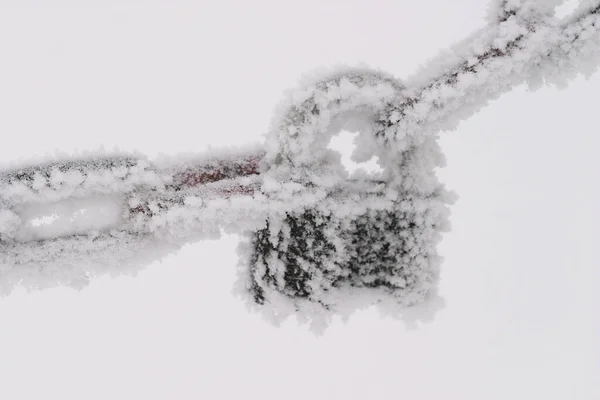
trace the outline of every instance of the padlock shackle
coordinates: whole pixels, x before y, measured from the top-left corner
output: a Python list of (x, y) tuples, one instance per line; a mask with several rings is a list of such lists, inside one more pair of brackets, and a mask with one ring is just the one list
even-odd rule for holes
[(384, 148), (383, 143), (375, 143), (385, 127), (378, 121), (381, 111), (403, 99), (403, 86), (394, 76), (378, 71), (355, 68), (349, 68), (314, 79), (303, 88), (290, 92), (279, 106), (267, 137), (265, 162), (267, 171), (281, 178), (290, 177), (294, 180), (305, 180), (304, 174), (309, 170), (317, 170), (331, 161), (327, 147), (331, 137), (343, 129), (345, 120), (350, 113), (355, 117), (359, 114), (365, 121), (371, 137), (370, 149), (362, 149), (374, 153)]

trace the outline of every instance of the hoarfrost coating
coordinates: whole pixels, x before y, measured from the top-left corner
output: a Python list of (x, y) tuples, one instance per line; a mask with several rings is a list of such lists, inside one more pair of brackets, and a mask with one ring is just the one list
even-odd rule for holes
[[(130, 273), (194, 240), (219, 237), (221, 230), (242, 235), (236, 292), (276, 322), (294, 314), (319, 329), (336, 314), (347, 315), (357, 308), (378, 304), (385, 312), (426, 319), (439, 305), (436, 292), (440, 261), (435, 248), (442, 232), (448, 229), (448, 206), (453, 199), (436, 178), (435, 169), (445, 163), (437, 142), (440, 132), (454, 129), (458, 123), (517, 85), (525, 83), (534, 88), (544, 84), (564, 85), (578, 73), (590, 74), (597, 68), (600, 51), (600, 0), (583, 1), (572, 15), (558, 20), (553, 11), (562, 1), (495, 0), (489, 5), (489, 25), (439, 56), (414, 76), (402, 82), (390, 74), (364, 68), (339, 68), (320, 72), (303, 79), (300, 88), (289, 91), (277, 107), (264, 144), (147, 160), (143, 155), (109, 152), (57, 157), (5, 166), (0, 174), (0, 293), (8, 293), (18, 284), (32, 289), (61, 285), (83, 287), (93, 276)], [(339, 155), (326, 147), (331, 137), (342, 129), (359, 132), (353, 160), (364, 161), (376, 156), (382, 172), (350, 176), (340, 164)], [(415, 313), (418, 304), (430, 304)]]

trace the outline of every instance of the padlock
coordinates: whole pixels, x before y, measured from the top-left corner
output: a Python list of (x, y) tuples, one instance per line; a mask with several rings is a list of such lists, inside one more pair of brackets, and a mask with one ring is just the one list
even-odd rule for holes
[[(240, 292), (249, 294), (249, 300), (278, 321), (293, 313), (311, 319), (326, 319), (333, 314), (347, 314), (358, 308), (378, 303), (392, 304), (396, 309), (414, 305), (435, 294), (440, 260), (435, 248), (443, 232), (448, 228), (449, 194), (435, 176), (435, 169), (444, 159), (434, 138), (406, 138), (400, 144), (394, 125), (389, 122), (395, 108), (403, 99), (403, 86), (395, 78), (379, 72), (353, 69), (323, 77), (290, 94), (281, 107), (266, 141), (274, 146), (267, 148), (263, 188), (273, 186), (273, 196), (284, 206), (271, 212), (265, 227), (249, 235), (243, 245), (242, 254)], [(349, 175), (341, 165), (339, 156), (326, 147), (332, 136), (341, 130), (359, 130), (360, 161), (376, 156), (382, 169), (379, 173)]]

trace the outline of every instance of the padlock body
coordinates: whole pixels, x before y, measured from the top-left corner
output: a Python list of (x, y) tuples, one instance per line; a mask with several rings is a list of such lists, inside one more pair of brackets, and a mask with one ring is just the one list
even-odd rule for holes
[(264, 228), (253, 233), (250, 242), (252, 250), (249, 262), (250, 291), (254, 302), (264, 306), (270, 303), (272, 297), (285, 298), (300, 309), (303, 303), (319, 304), (329, 310), (335, 309), (344, 291), (368, 292), (372, 295), (390, 298), (407, 307), (422, 300), (437, 281), (439, 260), (435, 248), (447, 216), (446, 209), (441, 197), (417, 198), (413, 196), (392, 201), (386, 208), (356, 208), (356, 212), (349, 215), (347, 209), (342, 213), (330, 208), (325, 204), (286, 214), (282, 220), (269, 219)]

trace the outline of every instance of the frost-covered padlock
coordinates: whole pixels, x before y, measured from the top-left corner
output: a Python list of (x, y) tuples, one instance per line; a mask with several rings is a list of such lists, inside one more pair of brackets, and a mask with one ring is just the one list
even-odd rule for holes
[[(292, 313), (317, 321), (334, 313), (345, 315), (358, 308), (376, 303), (391, 305), (395, 311), (421, 302), (435, 293), (439, 262), (435, 247), (446, 227), (448, 211), (446, 193), (433, 172), (443, 159), (434, 138), (401, 138), (393, 121), (401, 118), (392, 111), (404, 100), (403, 87), (394, 77), (368, 70), (350, 70), (329, 75), (290, 93), (280, 107), (268, 136), (263, 189), (272, 198), (271, 212), (265, 227), (251, 234), (244, 245), (241, 290), (250, 294), (250, 300), (279, 320)], [(353, 159), (363, 162), (376, 155), (382, 171), (375, 174), (361, 172), (349, 175), (341, 165), (339, 154), (326, 147), (332, 136), (342, 130), (358, 131)]]
[[(222, 152), (211, 149), (204, 154), (178, 155), (150, 160), (140, 154), (90, 154), (0, 167), (0, 295), (10, 292), (17, 284), (31, 289), (61, 285), (82, 287), (96, 275), (131, 273), (195, 240), (218, 237), (222, 231), (243, 235), (238, 291), (254, 304), (280, 319), (294, 312), (315, 321), (336, 313), (344, 316), (356, 308), (376, 303), (393, 312), (428, 318), (429, 313), (412, 313), (415, 304), (435, 295), (439, 261), (435, 246), (447, 224), (449, 198), (433, 172), (444, 161), (436, 141), (440, 132), (449, 131), (499, 96), (526, 82), (533, 88), (547, 82), (561, 85), (580, 73), (591, 74), (600, 63), (600, 0), (583, 1), (570, 17), (556, 18), (554, 7), (562, 1), (492, 1), (488, 25), (433, 60), (404, 86), (393, 77), (370, 70), (345, 70), (308, 82), (300, 90), (292, 91), (279, 108), (264, 146)], [(383, 171), (377, 175), (347, 175), (337, 155), (326, 147), (331, 136), (342, 129), (359, 132), (354, 161), (364, 161), (376, 156)]]

